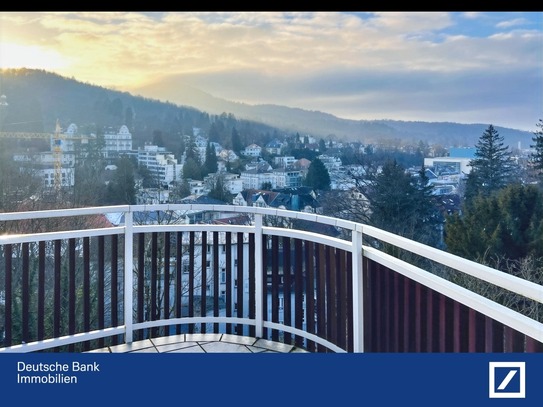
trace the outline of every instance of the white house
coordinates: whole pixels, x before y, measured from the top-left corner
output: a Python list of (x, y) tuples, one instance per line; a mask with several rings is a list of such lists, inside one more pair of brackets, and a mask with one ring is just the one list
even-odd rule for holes
[(258, 157), (261, 156), (262, 148), (256, 144), (253, 143), (246, 147), (241, 153), (246, 156), (254, 157)]

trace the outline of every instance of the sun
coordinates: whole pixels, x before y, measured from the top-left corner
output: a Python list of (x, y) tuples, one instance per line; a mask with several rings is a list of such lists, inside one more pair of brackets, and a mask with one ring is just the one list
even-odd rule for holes
[(31, 45), (23, 45), (5, 42), (0, 42), (0, 68), (25, 68), (51, 70), (61, 69), (68, 65), (67, 59), (55, 51), (43, 47)]

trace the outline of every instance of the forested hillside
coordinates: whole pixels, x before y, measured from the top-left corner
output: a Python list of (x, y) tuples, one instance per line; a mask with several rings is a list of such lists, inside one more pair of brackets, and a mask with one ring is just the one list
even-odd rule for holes
[[(236, 128), (244, 142), (264, 143), (271, 139), (274, 133), (291, 133), (310, 134), (318, 138), (331, 138), (337, 140), (359, 141), (363, 143), (394, 143), (423, 141), (432, 144), (437, 143), (445, 147), (456, 146), (473, 146), (480, 135), (490, 123), (478, 124), (411, 122), (388, 120), (352, 120), (342, 119), (326, 113), (274, 105), (250, 105), (226, 101), (182, 86), (170, 89), (171, 100), (182, 100), (184, 105), (150, 99), (81, 82), (41, 70), (0, 70), (0, 93), (6, 96), (8, 104), (2, 126), (3, 131), (53, 131), (56, 119), (65, 127), (73, 122), (84, 129), (86, 125), (96, 128), (126, 124), (131, 130), (136, 145), (153, 138), (153, 134), (159, 131), (166, 144), (178, 134), (190, 134), (193, 127), (201, 128), (206, 135), (217, 117), (221, 123), (213, 131), (220, 133), (213, 138), (225, 142), (230, 139), (232, 126)], [(510, 147), (517, 147), (519, 142), (524, 149), (530, 144), (533, 133), (495, 126)]]

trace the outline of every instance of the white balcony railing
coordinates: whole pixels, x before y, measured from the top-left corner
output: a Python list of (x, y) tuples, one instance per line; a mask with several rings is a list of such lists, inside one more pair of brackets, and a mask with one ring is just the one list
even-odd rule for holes
[[(543, 323), (421, 268), (421, 260), (504, 289), (536, 304), (543, 303), (542, 286), (367, 225), (319, 215), (266, 208), (198, 205), (137, 205), (11, 213), (0, 213), (1, 246), (0, 271), (0, 326), (3, 342), (0, 352), (27, 352), (66, 347), (73, 352), (75, 344), (85, 343), (83, 350), (104, 345), (104, 341), (127, 342), (150, 335), (167, 335), (182, 329), (223, 331), (293, 342), (314, 351), (354, 352), (375, 351), (542, 351)], [(196, 212), (247, 215), (253, 220), (250, 225), (216, 224), (186, 224), (179, 221)], [(93, 217), (114, 214), (123, 219), (122, 224), (86, 228), (78, 225)], [(342, 232), (340, 238), (307, 231), (305, 222), (331, 226)], [(175, 214), (176, 222), (139, 224), (143, 214)], [(384, 246), (416, 255), (412, 263), (386, 253)], [(190, 265), (183, 270), (183, 260)], [(279, 297), (283, 306), (279, 311)]]

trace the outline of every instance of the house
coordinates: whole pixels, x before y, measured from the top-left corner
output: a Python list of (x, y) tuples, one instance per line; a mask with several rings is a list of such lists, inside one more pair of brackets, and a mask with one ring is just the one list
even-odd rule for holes
[(275, 139), (266, 144), (265, 148), (267, 152), (271, 154), (280, 155), (284, 146), (286, 144), (277, 139)]
[(256, 144), (253, 143), (248, 146), (243, 150), (241, 152), (243, 155), (251, 157), (259, 157), (261, 156), (262, 148)]

